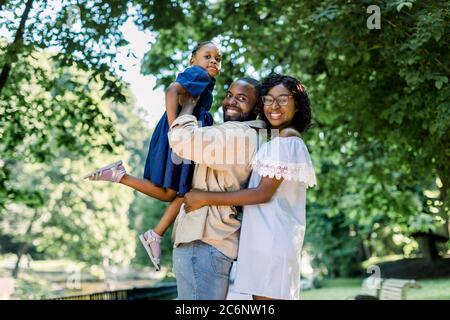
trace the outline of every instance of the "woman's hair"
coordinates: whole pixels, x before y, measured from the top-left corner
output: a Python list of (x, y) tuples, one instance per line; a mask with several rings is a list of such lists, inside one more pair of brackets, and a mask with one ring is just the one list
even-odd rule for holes
[(208, 44), (210, 44), (217, 45), (212, 41), (205, 41), (201, 42), (197, 43), (197, 44), (191, 52), (191, 59), (195, 57), (195, 55), (200, 48)]
[[(280, 84), (282, 84), (286, 89), (290, 91), (293, 97), (297, 111), (295, 113), (291, 123), (296, 130), (303, 134), (307, 129), (311, 127), (311, 110), (309, 98), (305, 88), (300, 81), (290, 76), (272, 73), (262, 81), (261, 90), (261, 96), (267, 95), (271, 88)], [(270, 127), (270, 123), (264, 114), (263, 108), (262, 107), (260, 114), (261, 119), (265, 121)]]

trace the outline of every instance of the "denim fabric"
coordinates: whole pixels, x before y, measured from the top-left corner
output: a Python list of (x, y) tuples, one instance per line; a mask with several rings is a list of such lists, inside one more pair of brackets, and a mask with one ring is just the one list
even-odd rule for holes
[(173, 250), (173, 267), (177, 283), (178, 295), (178, 299), (183, 300), (225, 300), (227, 294), (229, 283), (229, 277), (232, 264), (232, 259), (226, 256), (214, 247), (201, 241), (193, 241), (193, 242), (180, 245)]

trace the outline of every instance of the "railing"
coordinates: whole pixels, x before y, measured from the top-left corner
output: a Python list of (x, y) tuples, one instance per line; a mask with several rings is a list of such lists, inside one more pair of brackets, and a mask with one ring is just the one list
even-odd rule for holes
[(152, 287), (127, 289), (111, 291), (107, 291), (90, 294), (71, 296), (54, 298), (53, 300), (169, 300), (177, 298), (177, 288), (175, 282), (170, 282), (157, 285)]

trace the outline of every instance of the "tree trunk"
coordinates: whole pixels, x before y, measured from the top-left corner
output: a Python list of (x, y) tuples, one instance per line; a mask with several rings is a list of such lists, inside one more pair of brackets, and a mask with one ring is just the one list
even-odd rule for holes
[(364, 261), (370, 258), (371, 256), (371, 250), (369, 245), (370, 241), (371, 240), (365, 240), (365, 239), (361, 237), (361, 243), (362, 249), (364, 253)]
[(424, 258), (427, 263), (432, 263), (440, 259), (436, 245), (435, 239), (430, 235), (426, 235), (417, 237), (420, 249), (422, 252)]
[[(34, 0), (28, 0), (25, 8), (21, 18), (20, 24), (15, 36), (13, 43), (9, 45), (6, 55), (10, 58), (13, 53), (11, 48), (15, 48), (12, 50), (16, 50), (18, 44), (23, 40), (23, 36), (25, 28), (25, 24), (26, 22)], [(6, 84), (7, 80), (8, 80), (11, 69), (11, 63), (7, 62), (3, 67), (0, 76), (0, 95), (2, 90)], [(1, 6), (3, 5), (5, 1), (1, 2)], [(17, 59), (17, 51), (15, 54)]]
[(18, 276), (20, 268), (20, 262), (23, 255), (27, 253), (28, 249), (30, 248), (30, 244), (28, 243), (24, 243), (20, 248), (18, 253), (17, 254), (17, 260), (15, 266), (15, 267), (12, 272), (12, 276), (16, 279), (18, 278)]
[[(440, 199), (443, 203), (442, 210), (443, 217), (445, 222), (445, 235), (448, 239), (450, 236), (450, 218), (449, 216), (450, 212), (445, 212), (445, 208), (448, 207), (448, 191), (450, 182), (448, 176), (444, 174), (443, 173), (440, 177), (442, 184), (442, 189), (440, 193)], [(441, 172), (446, 172), (443, 170), (441, 170)]]
[[(12, 275), (14, 278), (18, 278), (18, 276), (20, 268), (20, 262), (23, 255), (26, 254), (31, 246), (31, 242), (29, 241), (25, 241), (21, 246), (17, 253), (17, 259), (15, 267), (13, 271), (12, 270)], [(32, 217), (28, 227), (25, 233), (25, 238), (27, 238), (27, 236), (31, 234), (32, 229), (34, 222), (38, 215), (38, 211), (35, 211)]]

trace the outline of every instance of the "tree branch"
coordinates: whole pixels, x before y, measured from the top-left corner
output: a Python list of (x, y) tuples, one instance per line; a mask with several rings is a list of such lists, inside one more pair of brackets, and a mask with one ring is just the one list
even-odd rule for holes
[[(26, 22), (34, 0), (28, 0), (21, 19), (20, 24), (15, 36), (13, 43), (9, 45), (7, 51), (7, 55), (11, 55), (13, 50), (16, 50), (18, 43), (22, 42)], [(0, 76), (0, 95), (9, 77), (11, 69), (11, 62), (6, 62), (2, 69)], [(2, 4), (3, 5), (6, 0), (4, 0)], [(17, 55), (17, 51), (15, 54)], [(1, 5), (0, 8), (1, 10)]]

